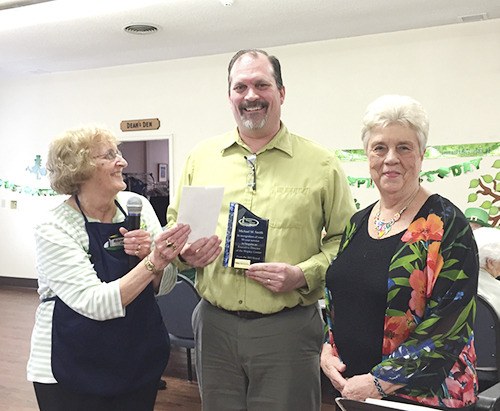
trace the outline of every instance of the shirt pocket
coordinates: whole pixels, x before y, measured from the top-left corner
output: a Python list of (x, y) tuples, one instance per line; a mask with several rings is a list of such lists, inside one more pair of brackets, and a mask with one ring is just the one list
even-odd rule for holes
[(273, 188), (271, 195), (272, 200), (269, 211), (270, 227), (277, 229), (301, 229), (304, 225), (304, 218), (307, 214), (310, 206), (310, 189), (307, 187), (281, 186), (277, 186)]

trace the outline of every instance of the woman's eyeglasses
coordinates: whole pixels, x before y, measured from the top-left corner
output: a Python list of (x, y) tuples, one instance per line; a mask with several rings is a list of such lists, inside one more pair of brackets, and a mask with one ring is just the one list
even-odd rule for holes
[(105, 154), (93, 156), (93, 158), (99, 158), (104, 159), (110, 161), (114, 161), (118, 156), (123, 158), (121, 151), (117, 150), (109, 149)]
[(254, 192), (256, 189), (256, 154), (253, 154), (248, 156), (244, 156), (245, 159), (249, 168), (249, 172), (247, 178), (247, 187), (251, 188)]

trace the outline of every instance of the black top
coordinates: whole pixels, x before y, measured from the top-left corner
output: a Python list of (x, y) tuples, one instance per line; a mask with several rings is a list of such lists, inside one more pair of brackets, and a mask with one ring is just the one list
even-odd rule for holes
[(358, 232), (352, 239), (349, 245), (349, 253), (342, 253), (333, 261), (326, 274), (326, 284), (332, 295), (332, 310), (334, 314), (333, 329), (336, 344), (342, 360), (346, 365), (345, 377), (367, 373), (382, 360), (382, 349), (384, 322), (386, 307), (388, 272), (388, 268), (395, 249), (404, 232), (382, 239), (372, 239), (368, 233), (367, 219), (365, 219)]

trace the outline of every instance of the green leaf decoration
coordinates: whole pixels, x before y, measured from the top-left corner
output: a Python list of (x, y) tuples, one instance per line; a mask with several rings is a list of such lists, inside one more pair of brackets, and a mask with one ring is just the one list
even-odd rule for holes
[(407, 277), (400, 277), (396, 278), (393, 278), (394, 283), (397, 285), (402, 286), (409, 287), (409, 278)]
[(409, 263), (403, 266), (406, 270), (407, 272), (412, 273), (416, 268), (416, 267)]
[(456, 259), (450, 259), (445, 261), (443, 266), (442, 269), (446, 269), (452, 266), (460, 260)]
[(390, 271), (394, 270), (395, 268), (404, 267), (410, 272), (412, 272), (414, 267), (409, 264), (410, 263), (418, 259), (420, 257), (417, 255), (412, 254), (410, 255), (404, 256), (400, 258), (399, 258), (390, 265), (389, 270)]
[(468, 199), (468, 203), (471, 203), (476, 201), (478, 197), (477, 193), (471, 193), (470, 195), (469, 193)]
[(482, 208), (486, 210), (489, 210), (492, 205), (492, 202), (488, 200), (486, 201), (485, 201), (479, 206)]
[(489, 174), (487, 174), (482, 176), (481, 176), (486, 183), (491, 183), (493, 181), (493, 177)]
[(465, 227), (460, 231), (456, 237), (456, 239), (461, 239), (464, 235), (468, 235), (469, 231), (469, 227), (465, 226), (467, 227)]
[(479, 179), (472, 179), (470, 182), (469, 188), (475, 188), (479, 186)]
[(453, 281), (459, 280), (460, 279), (464, 279), (468, 278), (466, 274), (465, 274), (463, 270), (450, 270), (446, 271), (442, 271), (439, 275), (439, 277), (441, 277), (449, 279)]
[(392, 290), (388, 292), (387, 297), (387, 302), (393, 301), (391, 300), (398, 294), (401, 289), (399, 288), (395, 288), (397, 289), (392, 289)]
[(434, 358), (443, 359), (444, 357), (444, 356), (434, 351), (430, 351), (430, 352), (424, 354), (425, 357), (430, 358)]
[(352, 223), (349, 221), (346, 228), (345, 241), (340, 250), (341, 251), (342, 251), (346, 248), (349, 243), (352, 236), (356, 229), (356, 224), (354, 223), (350, 224)]
[(499, 208), (495, 206), (491, 206), (489, 210), (489, 214), (490, 216), (494, 216), (498, 214), (499, 212)]
[(411, 249), (413, 254), (419, 257), (420, 261), (423, 263), (425, 262), (426, 254), (425, 255), (423, 254), (420, 246), (419, 243), (412, 243), (414, 244), (409, 244), (410, 249)]
[(500, 159), (497, 159), (492, 166), (494, 168), (500, 168)]
[(495, 180), (500, 181), (500, 172), (498, 172), (495, 177)]
[(461, 329), (462, 329), (464, 325), (467, 325), (466, 321), (468, 317), (471, 310), (475, 310), (475, 299), (472, 299), (462, 311), (453, 326), (446, 334), (447, 338), (458, 334)]
[(423, 330), (425, 330), (433, 325), (438, 321), (441, 319), (437, 317), (432, 317), (428, 319), (419, 324), (416, 328), (414, 332), (418, 334), (426, 334), (428, 333)]
[(405, 316), (406, 314), (405, 312), (398, 310), (393, 309), (389, 309), (387, 310), (386, 311), (386, 315), (389, 316), (394, 317), (398, 317)]
[(433, 338), (435, 347), (438, 348), (442, 348), (444, 345), (441, 341), (437, 340), (436, 342), (435, 338)]
[[(453, 209), (452, 211), (451, 218), (449, 222), (450, 223), (446, 225), (449, 226), (446, 228), (444, 233), (443, 235), (442, 242), (446, 242), (446, 240), (450, 232), (454, 226), (454, 224), (456, 217), (456, 211)], [(449, 246), (451, 247), (453, 242), (454, 241), (452, 241)], [(444, 252), (444, 250), (441, 251)]]
[(438, 304), (439, 303), (433, 300), (430, 300), (428, 304), (429, 306), (429, 308), (433, 308), (437, 306)]

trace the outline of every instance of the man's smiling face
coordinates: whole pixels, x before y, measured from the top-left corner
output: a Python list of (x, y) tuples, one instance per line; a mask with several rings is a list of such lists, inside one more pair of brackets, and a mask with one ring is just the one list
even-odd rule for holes
[(263, 136), (267, 136), (270, 130), (279, 129), (281, 110), (281, 105), (284, 100), (284, 89), (278, 89), (275, 79), (272, 66), (267, 56), (260, 54), (256, 57), (250, 54), (245, 54), (236, 61), (231, 71), (229, 98), (234, 117), (237, 123), (240, 133), (253, 135), (262, 133)]

